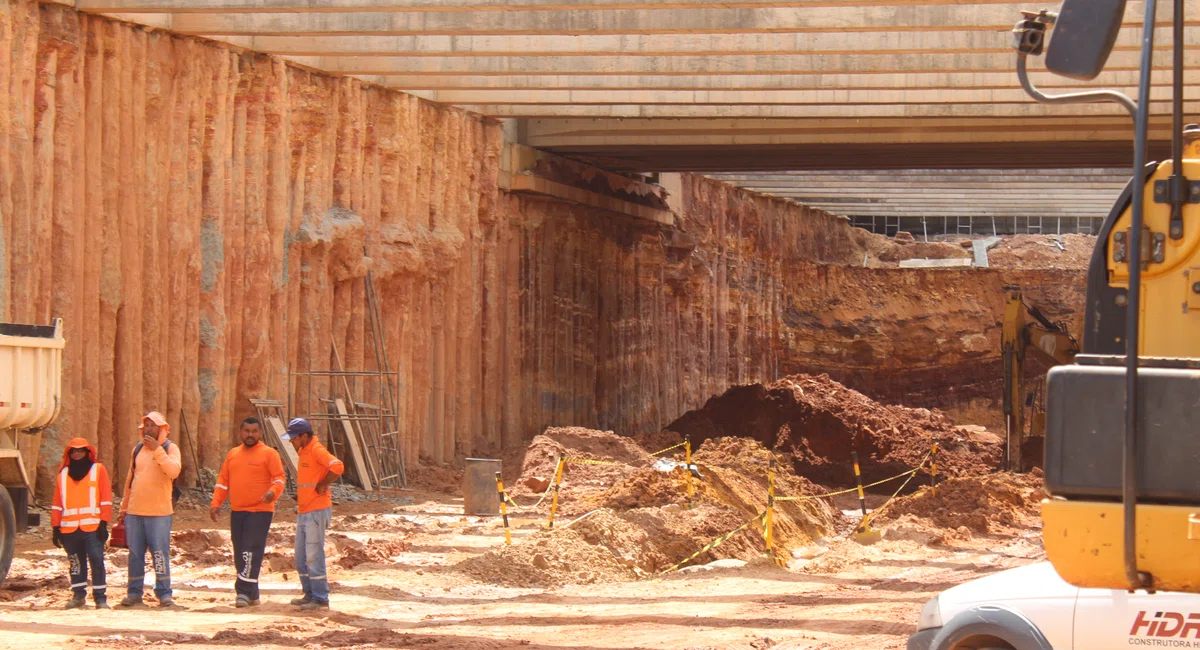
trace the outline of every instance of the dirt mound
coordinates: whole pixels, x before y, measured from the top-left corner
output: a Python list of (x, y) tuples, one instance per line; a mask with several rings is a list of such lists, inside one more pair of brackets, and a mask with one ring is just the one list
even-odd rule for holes
[(191, 529), (172, 532), (172, 561), (191, 564), (198, 566), (212, 566), (222, 564), (232, 563), (232, 546), (228, 531)]
[(456, 566), (465, 573), (483, 582), (512, 586), (527, 587), (559, 586), (565, 584), (588, 584), (636, 578), (633, 568), (606, 548), (588, 542), (580, 530), (573, 527), (539, 531), (514, 545), (507, 545), (461, 562)]
[(1063, 269), (1076, 270), (1087, 269), (1097, 239), (1094, 235), (1078, 234), (1065, 235), (1017, 235), (1005, 238), (988, 252), (989, 265), (998, 268), (1025, 269)]
[(689, 412), (666, 428), (691, 438), (693, 445), (713, 437), (751, 437), (790, 459), (794, 472), (820, 484), (847, 486), (853, 484), (852, 452), (858, 451), (864, 478), (869, 483), (918, 467), (935, 441), (939, 444), (938, 473), (952, 476), (984, 473), (999, 464), (1002, 448), (981, 438), (964, 438), (948, 417), (937, 411), (883, 405), (824, 376), (795, 375), (766, 386), (759, 384), (732, 387), (722, 395), (709, 400), (702, 409)]
[[(683, 442), (683, 438), (677, 433), (666, 429), (658, 431), (644, 432), (632, 436), (632, 440), (650, 455), (675, 446)], [(683, 459), (684, 455), (684, 449), (680, 447), (659, 456), (659, 457)]]
[(371, 539), (364, 543), (344, 535), (334, 534), (330, 538), (334, 541), (340, 555), (336, 563), (347, 569), (352, 569), (360, 564), (373, 563), (377, 564), (389, 562), (398, 555), (408, 550), (408, 544), (402, 540), (383, 540)]
[[(688, 474), (684, 468), (677, 467), (667, 473), (653, 468), (641, 468), (609, 489), (591, 499), (594, 506), (622, 510), (641, 508), (660, 507), (673, 504), (682, 505), (687, 502), (686, 479)], [(701, 480), (692, 480), (693, 494), (697, 500), (714, 499), (710, 488)]]
[[(505, 480), (510, 494), (518, 496), (541, 496), (540, 492), (528, 489), (532, 478), (553, 480), (558, 459), (563, 457), (621, 463), (617, 466), (568, 463), (565, 468), (560, 489), (566, 501), (574, 503), (600, 493), (633, 474), (637, 469), (649, 466), (653, 459), (630, 438), (619, 436), (610, 431), (600, 431), (577, 427), (547, 428), (532, 440), (526, 449), (506, 460), (505, 467), (520, 467), (519, 475), (514, 476), (510, 473)], [(576, 512), (568, 507), (567, 513)], [(543, 505), (549, 507), (549, 499)]]
[(447, 467), (439, 467), (432, 464), (413, 467), (407, 471), (408, 489), (451, 494), (460, 494), (462, 487), (463, 470)]
[(1000, 532), (1007, 528), (1035, 528), (1040, 512), (1040, 502), (1045, 496), (1041, 475), (999, 473), (984, 476), (952, 478), (938, 484), (936, 497), (930, 489), (896, 499), (876, 520), (883, 525), (910, 515), (921, 521), (940, 529), (957, 530), (964, 528), (974, 534), (984, 534)]

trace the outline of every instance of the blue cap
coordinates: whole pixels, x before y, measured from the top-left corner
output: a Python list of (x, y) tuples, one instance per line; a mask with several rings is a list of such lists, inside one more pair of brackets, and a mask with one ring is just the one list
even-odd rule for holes
[(288, 423), (286, 431), (282, 437), (281, 435), (282, 440), (287, 441), (302, 434), (312, 434), (313, 430), (311, 424), (305, 418), (294, 418)]

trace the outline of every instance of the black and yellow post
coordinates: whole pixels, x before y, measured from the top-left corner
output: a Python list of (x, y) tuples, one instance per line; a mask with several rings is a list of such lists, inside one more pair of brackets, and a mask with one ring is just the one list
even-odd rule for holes
[(690, 509), (693, 505), (694, 487), (692, 483), (691, 473), (692, 463), (690, 437), (685, 437), (685, 462), (686, 468), (685, 477), (687, 498), (685, 508)]
[(867, 508), (865, 502), (865, 496), (857, 452), (852, 452), (853, 466), (862, 515), (862, 519), (855, 532), (855, 541), (864, 544), (873, 544), (881, 539), (881, 535), (870, 528)]
[(549, 529), (553, 527), (555, 517), (559, 498), (559, 490), (565, 463), (565, 458), (559, 457), (556, 468), (554, 480), (552, 487), (553, 493), (552, 500), (552, 504), (547, 527)]
[(767, 476), (768, 490), (767, 505), (764, 520), (764, 535), (767, 557), (773, 556), (773, 519), (774, 497), (774, 479), (776, 467), (776, 459), (772, 455), (769, 461), (768, 475)]
[(937, 493), (937, 460), (936, 462), (938, 446), (936, 442), (932, 445), (931, 456), (931, 483), (933, 496), (936, 497)]
[(502, 518), (505, 536), (505, 545), (511, 545), (511, 534), (509, 528), (509, 523), (507, 515), (506, 503), (507, 499), (504, 488), (502, 478), (500, 472), (495, 472), (495, 478), (500, 500), (500, 511)]

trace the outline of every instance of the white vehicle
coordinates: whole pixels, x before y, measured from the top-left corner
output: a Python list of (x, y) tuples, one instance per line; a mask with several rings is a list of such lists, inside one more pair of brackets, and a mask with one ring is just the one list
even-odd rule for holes
[(1002, 572), (949, 589), (929, 601), (921, 612), (917, 633), (908, 639), (907, 650), (1111, 650), (1135, 648), (1200, 648), (1200, 595), (1195, 594), (1075, 588), (1062, 580), (1049, 563), (1039, 563)]

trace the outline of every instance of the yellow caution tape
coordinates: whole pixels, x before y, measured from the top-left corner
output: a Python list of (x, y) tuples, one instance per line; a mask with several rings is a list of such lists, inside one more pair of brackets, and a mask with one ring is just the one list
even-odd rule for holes
[(747, 527), (764, 519), (766, 515), (766, 510), (757, 516), (731, 531), (720, 536), (698, 551), (675, 565), (659, 573), (661, 575), (675, 571), (692, 560), (706, 552), (716, 547)]
[(569, 463), (591, 465), (614, 466), (619, 466), (623, 467), (629, 465), (626, 463), (594, 460), (578, 458), (565, 458), (564, 462)]
[[(878, 486), (907, 476), (908, 480), (901, 486), (901, 490), (915, 475), (923, 469), (930, 459), (932, 452), (927, 452), (924, 458), (917, 468), (905, 472), (892, 477), (886, 478), (864, 486), (862, 487), (865, 489)], [(774, 501), (803, 501), (823, 498), (842, 495), (857, 491), (857, 487), (839, 491), (816, 495), (790, 496), (775, 496)]]
[(918, 468), (912, 471), (912, 475), (907, 479), (885, 503), (878, 508), (874, 509), (871, 513), (864, 518), (864, 522), (868, 522), (876, 517), (884, 511), (898, 496), (905, 486), (909, 483), (919, 470), (923, 468), (930, 458), (930, 454), (927, 453), (926, 457)]
[(682, 442), (662, 450), (649, 454), (651, 457), (660, 455), (669, 451), (683, 447), (687, 444), (687, 441)]
[(553, 486), (552, 480), (536, 503), (526, 506), (522, 506), (513, 501), (506, 492), (505, 494), (505, 501), (516, 509), (525, 510), (536, 509), (546, 498), (551, 493)]

